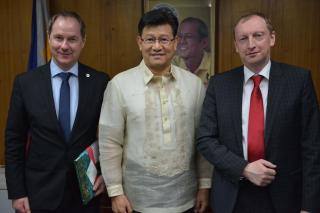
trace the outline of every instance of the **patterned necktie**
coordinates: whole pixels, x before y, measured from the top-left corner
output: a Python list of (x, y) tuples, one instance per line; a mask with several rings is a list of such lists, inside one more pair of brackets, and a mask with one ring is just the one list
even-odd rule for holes
[(58, 116), (59, 122), (64, 134), (65, 141), (68, 142), (69, 140), (71, 128), (70, 123), (70, 88), (69, 83), (68, 81), (71, 75), (71, 73), (67, 72), (63, 72), (58, 74), (58, 75), (62, 80), (60, 91), (59, 108), (59, 114)]
[(252, 79), (254, 83), (254, 87), (251, 94), (250, 105), (249, 115), (248, 134), (248, 161), (251, 162), (264, 158), (264, 116), (263, 101), (261, 91), (259, 86), (264, 76), (258, 75), (257, 76), (253, 76)]

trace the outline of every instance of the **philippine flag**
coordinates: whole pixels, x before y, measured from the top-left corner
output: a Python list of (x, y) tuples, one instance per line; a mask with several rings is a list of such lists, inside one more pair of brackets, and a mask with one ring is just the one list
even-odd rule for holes
[(51, 57), (47, 39), (47, 29), (49, 17), (49, 12), (48, 1), (46, 0), (33, 0), (32, 15), (32, 29), (31, 42), (31, 46), (29, 54), (29, 58), (28, 71), (35, 69), (35, 68), (44, 64), (49, 61)]

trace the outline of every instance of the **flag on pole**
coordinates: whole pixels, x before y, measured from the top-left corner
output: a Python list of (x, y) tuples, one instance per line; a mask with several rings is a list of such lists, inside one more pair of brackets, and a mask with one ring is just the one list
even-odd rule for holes
[(46, 0), (33, 0), (32, 15), (32, 26), (31, 41), (31, 45), (29, 55), (29, 59), (28, 70), (32, 70), (39, 66), (43, 65), (44, 64), (49, 61), (51, 57), (50, 52), (48, 45), (47, 34), (47, 29), (49, 17), (49, 12), (48, 1)]
[[(29, 55), (28, 71), (35, 69), (35, 68), (44, 64), (50, 60), (51, 56), (48, 44), (47, 33), (47, 29), (49, 18), (49, 13), (48, 0), (33, 0), (32, 13), (32, 20), (31, 41), (31, 45)], [(32, 140), (29, 133), (26, 143), (26, 154), (28, 151), (29, 147)]]

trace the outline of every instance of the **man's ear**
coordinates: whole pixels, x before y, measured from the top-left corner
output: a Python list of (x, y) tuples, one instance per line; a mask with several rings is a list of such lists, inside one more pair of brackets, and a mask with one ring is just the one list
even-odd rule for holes
[(206, 50), (209, 49), (210, 49), (209, 44), (209, 39), (208, 38), (205, 38), (201, 39), (201, 44), (202, 48)]
[(47, 39), (48, 43), (50, 40), (50, 36), (48, 32), (46, 33)]
[(173, 43), (174, 46), (174, 50), (176, 51), (180, 38), (177, 36), (174, 38), (174, 42), (173, 40), (174, 44)]
[(136, 39), (136, 41), (138, 45), (140, 52), (142, 49), (142, 43), (141, 36), (137, 36)]
[(82, 43), (83, 41), (82, 45), (82, 49), (85, 45), (86, 41), (86, 35), (83, 39), (82, 37)]
[(239, 52), (237, 45), (236, 40), (234, 40), (234, 41), (235, 50), (238, 54)]
[(275, 31), (272, 31), (270, 35), (271, 39), (270, 40), (270, 45), (272, 48), (275, 44), (276, 39), (276, 35)]

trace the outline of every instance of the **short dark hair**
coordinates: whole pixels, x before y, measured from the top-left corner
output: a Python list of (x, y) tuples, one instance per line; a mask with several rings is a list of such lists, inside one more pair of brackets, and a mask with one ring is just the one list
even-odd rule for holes
[(273, 33), (274, 31), (274, 27), (273, 27), (270, 19), (263, 13), (254, 11), (255, 12), (251, 12), (241, 16), (238, 18), (233, 28), (234, 36), (235, 38), (235, 29), (238, 24), (242, 21), (245, 21), (254, 16), (257, 16), (263, 19), (265, 22), (270, 33)]
[(165, 24), (169, 24), (170, 25), (172, 29), (173, 35), (175, 37), (177, 33), (178, 25), (179, 25), (177, 17), (173, 14), (173, 12), (166, 8), (157, 8), (159, 9), (154, 9), (144, 14), (141, 18), (138, 25), (138, 30), (140, 37), (142, 34), (143, 29), (147, 26), (156, 26)]
[(70, 11), (63, 11), (58, 13), (54, 15), (53, 15), (49, 21), (48, 28), (48, 35), (50, 35), (51, 34), (53, 25), (58, 18), (61, 17), (68, 18), (66, 17), (75, 18), (77, 20), (80, 25), (80, 32), (83, 39), (86, 37), (86, 27), (84, 22), (82, 18), (76, 12)]
[(197, 32), (199, 36), (201, 39), (206, 38), (209, 36), (208, 29), (208, 28), (205, 22), (202, 20), (198, 18), (194, 17), (188, 17), (184, 19), (180, 24), (180, 26), (184, 23), (192, 23), (196, 24), (197, 28)]

